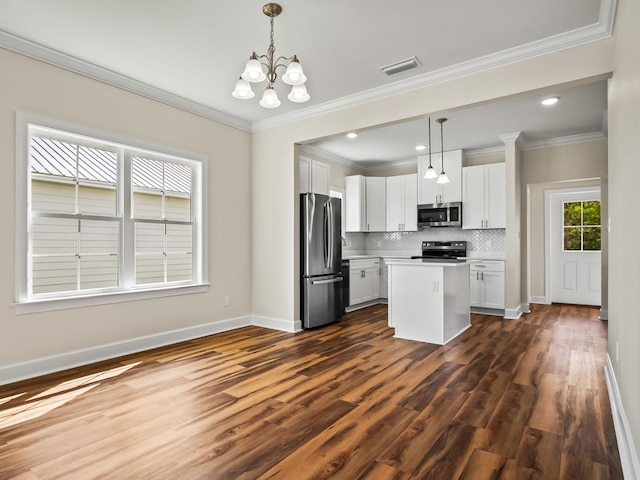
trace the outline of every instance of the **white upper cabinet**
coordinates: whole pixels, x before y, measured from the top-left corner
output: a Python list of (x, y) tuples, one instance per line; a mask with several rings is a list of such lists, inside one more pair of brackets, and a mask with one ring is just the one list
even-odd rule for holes
[(301, 157), (299, 161), (299, 187), (300, 193), (308, 193), (308, 192), (320, 194), (329, 195), (330, 185), (330, 165), (303, 157)]
[(366, 231), (366, 190), (365, 177), (361, 175), (345, 176), (345, 228), (346, 232), (362, 232)]
[(385, 177), (366, 177), (366, 209), (367, 227), (366, 231), (377, 232), (382, 232), (386, 231), (386, 187), (387, 183)]
[(346, 228), (346, 232), (366, 232), (385, 231), (386, 227), (386, 177), (365, 177), (361, 175), (345, 176)]
[[(444, 170), (449, 179), (449, 183), (445, 184), (440, 184), (436, 183), (436, 179), (424, 179), (425, 172), (429, 165), (429, 155), (424, 155), (418, 156), (418, 204), (446, 203), (451, 202), (460, 202), (462, 199), (462, 150), (455, 150), (453, 151), (444, 152)], [(443, 170), (441, 153), (432, 154), (432, 165), (438, 175)]]
[(387, 178), (387, 218), (386, 231), (417, 231), (417, 174), (409, 174), (407, 175), (395, 176)]
[(491, 164), (467, 167), (463, 168), (463, 224), (462, 229), (489, 229), (506, 227), (506, 198), (505, 163)]

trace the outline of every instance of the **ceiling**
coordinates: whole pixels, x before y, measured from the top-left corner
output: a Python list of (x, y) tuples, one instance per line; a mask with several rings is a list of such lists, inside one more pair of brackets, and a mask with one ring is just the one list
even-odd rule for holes
[[(433, 0), (407, 0), (394, 4), (377, 0), (280, 1), (284, 12), (274, 20), (276, 55), (298, 56), (308, 78), (307, 87), (312, 99), (302, 105), (287, 101), (288, 87), (278, 80), (276, 87), (283, 104), (277, 109), (265, 109), (257, 105), (265, 84), (253, 86), (257, 96), (250, 100), (237, 100), (230, 95), (250, 53), (266, 54), (269, 38), (269, 19), (262, 12), (263, 0), (109, 0), (0, 0), (0, 46), (43, 60), (247, 130), (256, 130), (426, 85), (605, 38), (611, 35), (615, 0), (539, 0), (532, 2), (505, 0), (458, 0), (452, 3)], [(599, 131), (606, 106), (606, 88), (603, 83), (558, 92), (563, 98), (556, 110), (538, 111), (532, 106), (538, 98), (516, 98), (493, 105), (475, 107), (462, 112), (450, 112), (451, 120), (445, 126), (445, 147), (480, 148), (497, 145), (496, 135), (521, 130), (529, 141)], [(368, 147), (364, 131), (357, 142), (323, 141), (316, 146), (351, 160), (396, 161), (411, 155), (408, 150), (380, 144), (384, 138), (405, 138), (409, 148), (425, 130), (425, 118), (373, 134)], [(380, 67), (414, 56), (420, 60), (419, 67), (389, 77), (381, 72)]]

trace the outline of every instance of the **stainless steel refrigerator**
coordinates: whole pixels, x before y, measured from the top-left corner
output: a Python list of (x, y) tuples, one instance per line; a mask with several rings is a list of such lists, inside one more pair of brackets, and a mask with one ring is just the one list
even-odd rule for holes
[(312, 328), (338, 321), (342, 314), (342, 289), (341, 258), (342, 254), (341, 231), (341, 200), (320, 194), (307, 193), (301, 195), (301, 223), (301, 318), (303, 329)]

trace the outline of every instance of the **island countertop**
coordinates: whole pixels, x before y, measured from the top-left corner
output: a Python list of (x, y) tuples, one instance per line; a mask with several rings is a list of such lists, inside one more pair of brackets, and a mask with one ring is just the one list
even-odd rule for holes
[(473, 260), (469, 260), (452, 262), (433, 260), (427, 260), (419, 258), (415, 259), (387, 259), (386, 262), (389, 265), (408, 265), (423, 266), (446, 267), (458, 267), (462, 266), (469, 265), (475, 261)]

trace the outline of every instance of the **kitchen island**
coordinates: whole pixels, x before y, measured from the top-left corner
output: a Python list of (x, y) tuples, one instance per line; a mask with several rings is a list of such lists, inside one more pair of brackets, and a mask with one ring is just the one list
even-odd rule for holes
[(388, 260), (389, 270), (389, 302), (388, 314), (389, 326), (395, 329), (395, 337), (443, 345), (463, 332), (470, 327), (469, 262), (460, 262), (454, 263), (425, 261), (421, 259), (401, 260)]

